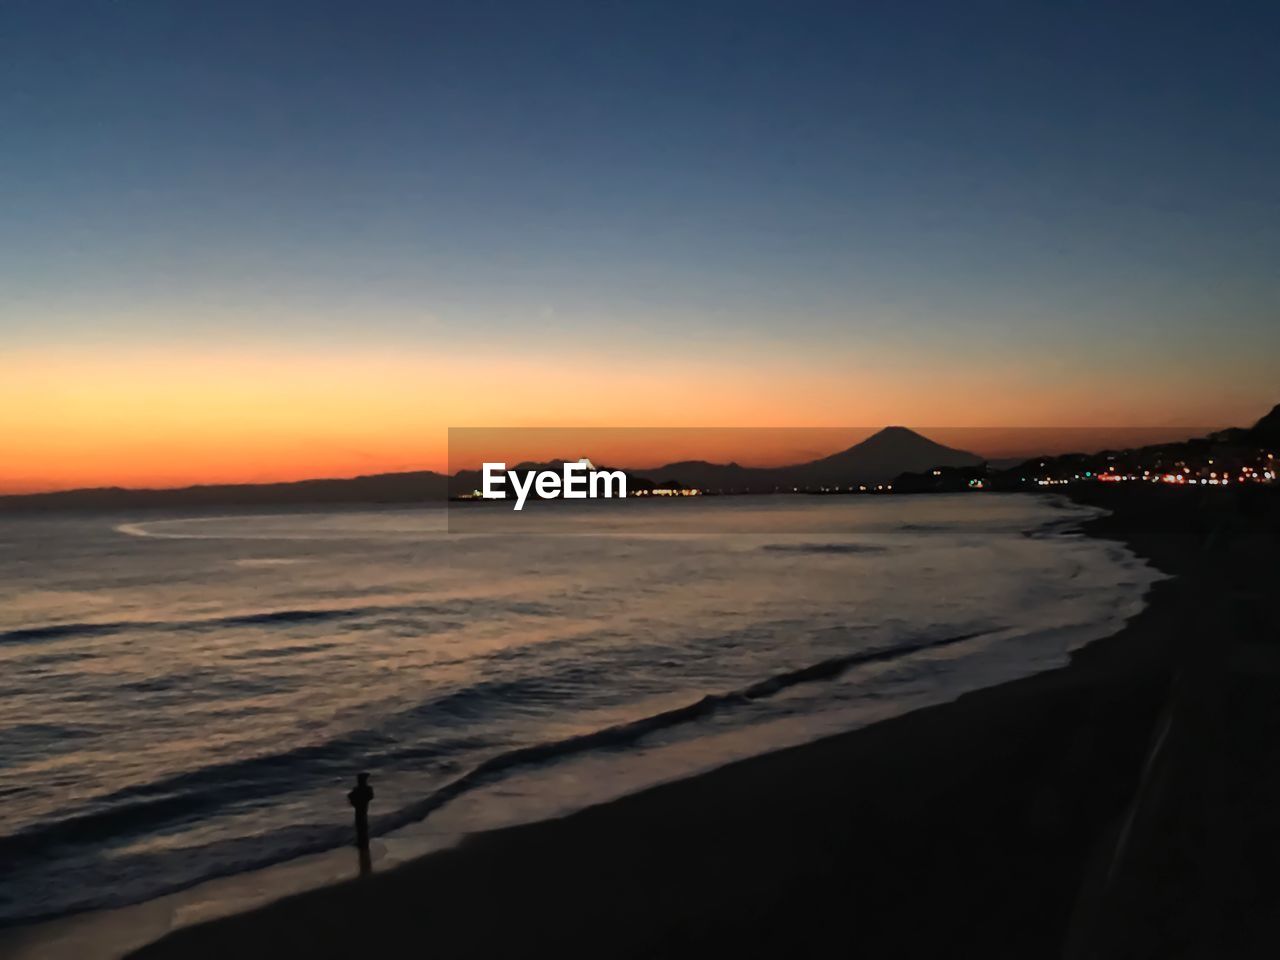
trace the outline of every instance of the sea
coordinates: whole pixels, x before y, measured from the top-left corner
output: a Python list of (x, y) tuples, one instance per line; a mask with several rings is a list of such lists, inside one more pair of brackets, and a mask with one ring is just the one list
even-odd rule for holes
[[(80, 915), (129, 917), (129, 905), (167, 903), (152, 933), (349, 875), (355, 868), (348, 791), (361, 770), (371, 774), (375, 870), (449, 844), (476, 831), (565, 813), (755, 754), (803, 743), (1067, 663), (1071, 650), (1115, 632), (1140, 609), (1156, 573), (1121, 544), (1085, 537), (1078, 525), (1096, 512), (1053, 495), (722, 497), (617, 507), (609, 523), (570, 513), (552, 534), (451, 533), (443, 507), (229, 512), (28, 515), (0, 521), (0, 928), (66, 930), (48, 921)], [(111, 955), (130, 945), (96, 933), (74, 956)]]

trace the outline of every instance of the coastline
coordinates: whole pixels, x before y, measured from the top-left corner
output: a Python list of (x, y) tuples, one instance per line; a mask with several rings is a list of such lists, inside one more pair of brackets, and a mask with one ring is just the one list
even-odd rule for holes
[(872, 955), (933, 955), (954, 951), (1016, 956), (1062, 955), (1062, 943), (1099, 924), (1096, 869), (1114, 850), (1167, 702), (1187, 607), (1204, 536), (1215, 521), (1181, 492), (1156, 500), (1089, 488), (1079, 501), (1120, 510), (1085, 523), (1086, 533), (1119, 541), (1176, 579), (1155, 583), (1145, 608), (1125, 629), (1076, 651), (1069, 665), (806, 745), (755, 757), (556, 819), (471, 836), (458, 847), (408, 862), (368, 880), (317, 889), (236, 915), (177, 930), (134, 956), (339, 955), (373, 947), (387, 953), (485, 954), (548, 946), (560, 954), (631, 956), (727, 950), (806, 955), (854, 950)]
[(1184, 501), (1162, 498), (1159, 510), (1112, 503), (1118, 512), (1085, 523), (1088, 534), (1121, 541), (1174, 578), (1153, 585), (1146, 608), (1118, 633), (1075, 652), (1069, 665), (800, 747), (756, 757), (553, 820), (498, 830), (361, 881), (311, 891), (250, 912), (177, 931), (133, 954), (138, 957), (345, 955), (374, 948), (386, 954), (486, 955), (543, 947), (562, 955), (644, 956), (716, 951), (800, 955), (852, 950), (872, 955), (1060, 956), (1063, 943), (1079, 933), (1092, 870), (1112, 847), (1132, 803), (1169, 689), (1185, 615), (1186, 579), (1194, 576), (1205, 520)]

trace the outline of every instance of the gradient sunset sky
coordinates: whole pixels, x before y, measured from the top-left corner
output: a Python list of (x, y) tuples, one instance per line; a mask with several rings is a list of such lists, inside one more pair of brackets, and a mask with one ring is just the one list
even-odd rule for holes
[(0, 5), (0, 493), (92, 485), (283, 479), (445, 466), (448, 426), (1217, 426), (1251, 422), (1280, 400), (1280, 12), (1278, 4), (643, 2), (175, 2), (171, 0), (10, 0)]

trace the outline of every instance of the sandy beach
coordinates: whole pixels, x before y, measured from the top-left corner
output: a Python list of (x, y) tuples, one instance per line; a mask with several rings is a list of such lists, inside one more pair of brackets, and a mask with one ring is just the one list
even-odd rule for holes
[(560, 956), (661, 956), (714, 952), (785, 955), (1084, 957), (1247, 955), (1265, 934), (1277, 887), (1266, 867), (1280, 837), (1266, 802), (1280, 795), (1273, 750), (1264, 731), (1280, 717), (1256, 663), (1274, 664), (1275, 617), (1264, 586), (1274, 571), (1275, 497), (1240, 504), (1219, 494), (1091, 489), (1078, 495), (1116, 511), (1089, 524), (1089, 534), (1122, 540), (1172, 577), (1154, 586), (1147, 609), (1117, 635), (1082, 649), (1068, 666), (853, 732), (738, 763), (555, 820), (478, 835), (460, 846), (362, 881), (307, 893), (246, 914), (179, 931), (139, 952), (137, 957), (419, 955), (486, 956), (549, 950)]

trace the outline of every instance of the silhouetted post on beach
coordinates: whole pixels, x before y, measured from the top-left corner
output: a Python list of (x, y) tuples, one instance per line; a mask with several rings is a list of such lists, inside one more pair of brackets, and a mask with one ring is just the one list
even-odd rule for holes
[(374, 797), (374, 791), (368, 784), (369, 773), (359, 773), (356, 787), (348, 793), (348, 799), (355, 811), (356, 842), (358, 850), (361, 876), (368, 876), (371, 872), (371, 862), (369, 845), (368, 812), (369, 803)]

